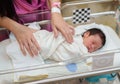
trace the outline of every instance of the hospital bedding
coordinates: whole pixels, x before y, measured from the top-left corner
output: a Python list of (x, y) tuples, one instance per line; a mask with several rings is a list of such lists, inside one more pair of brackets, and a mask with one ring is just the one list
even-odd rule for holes
[[(27, 82), (33, 80), (33, 81), (38, 80), (43, 78), (44, 79), (40, 82), (47, 80), (46, 81), (59, 78), (59, 77), (61, 78), (65, 76), (72, 76), (76, 75), (76, 77), (80, 74), (84, 76), (83, 74), (87, 72), (91, 72), (97, 70), (99, 70), (98, 71), (102, 69), (104, 71), (105, 68), (109, 68), (111, 69), (113, 67), (119, 67), (120, 63), (119, 61), (120, 59), (119, 54), (120, 56), (120, 44), (120, 40), (119, 38), (113, 30), (109, 27), (104, 25), (93, 23), (92, 24), (82, 25), (77, 27), (84, 28), (86, 28), (87, 29), (95, 27), (103, 29), (105, 34), (106, 34), (107, 38), (107, 44), (99, 51), (92, 53), (94, 54), (88, 55), (89, 59), (84, 58), (84, 55), (83, 58), (76, 58), (72, 60), (70, 60), (63, 62), (56, 63), (56, 62), (48, 60), (44, 62), (48, 63), (44, 65), (39, 65), (28, 67), (14, 69), (12, 62), (8, 55), (6, 53), (6, 47), (8, 43), (9, 45), (10, 39), (5, 40), (0, 43), (0, 62), (0, 75), (1, 82), (7, 81), (12, 82)], [(96, 63), (100, 63), (98, 62), (102, 60), (104, 59), (103, 58), (106, 59), (105, 61), (107, 62), (108, 61), (109, 64), (106, 64), (106, 66), (100, 66)], [(33, 79), (29, 79), (30, 76), (37, 76), (40, 78)], [(26, 76), (29, 78), (25, 80), (25, 78), (23, 81), (23, 78), (19, 78), (21, 79), (18, 78), (22, 76)], [(99, 61), (97, 62), (93, 60), (97, 60)], [(97, 64), (97, 68), (96, 66), (95, 64)], [(100, 60), (98, 60), (98, 59), (102, 59)], [(11, 73), (14, 72), (16, 73)], [(80, 31), (79, 29), (78, 31)], [(102, 58), (100, 57), (104, 57)], [(72, 65), (69, 65), (70, 64)]]
[[(75, 29), (74, 42), (71, 44), (67, 43), (62, 35), (62, 34), (59, 33), (59, 35), (56, 39), (54, 36), (54, 33), (53, 32), (49, 32), (45, 30), (38, 31), (34, 33), (34, 35), (40, 46), (41, 50), (39, 54), (33, 58), (32, 58), (28, 53), (25, 57), (22, 53), (19, 47), (19, 43), (16, 42), (18, 41), (11, 42), (11, 44), (6, 47), (6, 52), (10, 57), (14, 63), (14, 67), (16, 67), (20, 68), (19, 64), (23, 66), (21, 63), (25, 64), (24, 65), (25, 67), (26, 61), (31, 59), (31, 61), (36, 60), (30, 64), (29, 61), (27, 65), (27, 66), (32, 65), (33, 65), (33, 63), (39, 64), (39, 62), (41, 62), (46, 59), (52, 59), (56, 61), (61, 61), (73, 58), (78, 56), (79, 53), (79, 57), (80, 56), (84, 54), (89, 52), (88, 51), (87, 49), (83, 44), (82, 33), (86, 31), (86, 30), (82, 28), (82, 29), (80, 28), (81, 31), (78, 32), (79, 29), (77, 28)], [(30, 24), (34, 26), (29, 26), (30, 28), (34, 28), (37, 24), (38, 23), (32, 23)]]

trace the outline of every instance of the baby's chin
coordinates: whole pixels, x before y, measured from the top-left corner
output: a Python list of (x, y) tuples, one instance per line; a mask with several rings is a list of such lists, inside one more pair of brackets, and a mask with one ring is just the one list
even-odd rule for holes
[(88, 50), (89, 53), (95, 52), (89, 49)]
[(89, 54), (90, 53), (97, 51), (98, 50), (88, 50)]
[(88, 52), (91, 53), (89, 47), (86, 47)]
[(87, 51), (90, 53), (92, 53), (92, 51)]

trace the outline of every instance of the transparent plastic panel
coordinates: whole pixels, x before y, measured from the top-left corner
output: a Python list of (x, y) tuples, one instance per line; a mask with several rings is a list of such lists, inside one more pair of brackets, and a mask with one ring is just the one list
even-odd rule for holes
[[(34, 66), (30, 66), (21, 68), (14, 68), (12, 61), (9, 56), (5, 53), (6, 46), (9, 44), (10, 40), (6, 40), (1, 42), (0, 45), (0, 80), (1, 84), (4, 82), (8, 83), (27, 83), (25, 84), (31, 83), (33, 84), (38, 83), (42, 83), (60, 80), (66, 79), (79, 77), (83, 77), (92, 76), (96, 74), (102, 74), (107, 73), (116, 72), (120, 70), (120, 61), (119, 63), (120, 56), (119, 58), (120, 52), (119, 43), (119, 39), (115, 42), (115, 46), (118, 46), (118, 48), (115, 48), (111, 50), (104, 50), (97, 52), (92, 53), (83, 55), (80, 58), (78, 53), (78, 57), (73, 57), (72, 59), (68, 59), (64, 61), (58, 62), (48, 59), (45, 60), (45, 64), (39, 64)], [(102, 1), (94, 2), (90, 3), (90, 2), (85, 3), (81, 1), (80, 4), (78, 2), (74, 2), (78, 4), (76, 5), (68, 5), (72, 3), (67, 3), (63, 4), (63, 8), (62, 9), (64, 18), (66, 21), (67, 22), (75, 27), (79, 25), (86, 25), (92, 23), (101, 24), (106, 25), (112, 28), (114, 32), (116, 30), (116, 26), (115, 11), (112, 5), (111, 6), (112, 2), (111, 0), (109, 1), (104, 0), (102, 3)], [(90, 15), (90, 21), (86, 23), (74, 24), (72, 22), (72, 9), (87, 8), (85, 7), (90, 7), (92, 11)], [(44, 21), (37, 21), (43, 29), (46, 28), (46, 25), (50, 24), (50, 21), (46, 20), (42, 20)], [(101, 8), (99, 9), (93, 9), (96, 7)], [(28, 25), (31, 23), (27, 23), (24, 25)], [(68, 16), (66, 12), (70, 12), (68, 14)], [(113, 33), (109, 34), (111, 35), (115, 34)], [(113, 36), (114, 40), (113, 41), (116, 41), (114, 37)]]

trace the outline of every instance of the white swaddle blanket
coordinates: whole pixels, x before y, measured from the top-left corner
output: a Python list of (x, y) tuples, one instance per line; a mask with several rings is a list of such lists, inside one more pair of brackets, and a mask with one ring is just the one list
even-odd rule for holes
[(44, 58), (42, 59), (48, 59), (46, 58), (52, 59), (56, 61), (62, 61), (77, 57), (78, 55), (82, 55), (87, 53), (88, 52), (87, 49), (83, 44), (83, 40), (81, 34), (75, 34), (74, 38), (74, 42), (71, 44), (67, 43), (62, 35), (60, 33), (59, 36), (56, 38), (55, 39), (53, 32), (49, 32), (45, 30), (41, 30), (43, 31), (39, 31), (35, 33), (34, 34), (34, 35), (40, 45), (41, 49), (40, 55)]
[[(62, 35), (60, 33), (59, 36), (56, 38), (55, 39), (53, 32), (50, 32), (45, 30), (41, 30), (34, 33), (34, 35), (40, 46), (41, 50), (39, 54), (39, 56), (37, 56), (33, 57), (35, 58), (31, 57), (28, 53), (27, 56), (24, 56), (21, 51), (19, 47), (19, 45), (17, 41), (14, 41), (9, 44), (6, 49), (6, 51), (8, 55), (12, 60), (14, 67), (15, 68), (19, 68), (24, 67), (37, 65), (42, 64), (44, 63), (44, 59), (52, 59), (56, 61), (62, 61), (77, 57), (78, 55), (82, 55), (88, 53), (88, 52), (87, 48), (83, 45), (83, 40), (81, 34), (86, 31), (84, 29), (80, 29), (80, 30), (79, 32), (76, 28), (75, 30), (74, 41), (72, 44), (67, 43)], [(36, 24), (38, 27), (37, 23), (33, 23), (28, 26), (30, 27), (35, 27)]]

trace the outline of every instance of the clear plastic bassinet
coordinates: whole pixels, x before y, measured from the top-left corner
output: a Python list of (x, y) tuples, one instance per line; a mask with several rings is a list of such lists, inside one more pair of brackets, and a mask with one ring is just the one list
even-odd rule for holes
[[(61, 8), (63, 16), (66, 21), (67, 22), (75, 27), (79, 25), (90, 25), (99, 24), (106, 25), (113, 29), (113, 32), (111, 29), (109, 32), (110, 37), (112, 38), (115, 43), (115, 46), (117, 46), (117, 48), (105, 50), (103, 50), (83, 56), (80, 58), (75, 58), (71, 59), (61, 62), (57, 62), (49, 60), (45, 60), (46, 64), (28, 67), (21, 68), (15, 69), (14, 68), (10, 59), (5, 52), (5, 48), (9, 43), (10, 42), (9, 39), (8, 39), (4, 41), (0, 42), (0, 54), (1, 52), (0, 59), (0, 79), (1, 83), (6, 84), (10, 84), (14, 83), (17, 84), (21, 83), (26, 84), (34, 84), (52, 82), (56, 83), (58, 83), (54, 81), (57, 81), (69, 79), (80, 78), (84, 78), (97, 75), (106, 74), (120, 71), (120, 61), (119, 63), (120, 57), (119, 58), (120, 52), (120, 46), (119, 41), (120, 43), (119, 37), (115, 34), (116, 30), (119, 35), (119, 28), (116, 23), (118, 23), (116, 21), (115, 14), (117, 5), (113, 4), (113, 1), (111, 0), (91, 0), (93, 1), (88, 0), (84, 0), (82, 1), (73, 1), (67, 2), (62, 4), (62, 8)], [(90, 18), (88, 22), (76, 24), (73, 23), (73, 10), (79, 9), (83, 9), (86, 8), (90, 8), (91, 12), (90, 14)], [(45, 26), (51, 22), (48, 20), (45, 20), (41, 21), (37, 21), (44, 29)], [(27, 73), (32, 74), (36, 74), (32, 76), (26, 75), (22, 75), (19, 79), (19, 81), (17, 77), (19, 77), (14, 75), (18, 74), (25, 74)], [(72, 71), (68, 70), (68, 67), (73, 67), (72, 68)], [(27, 25), (31, 23), (29, 23), (24, 24)], [(73, 64), (70, 66), (69, 65), (69, 64)], [(27, 16), (26, 14), (24, 17)], [(109, 45), (108, 49), (110, 47)]]

